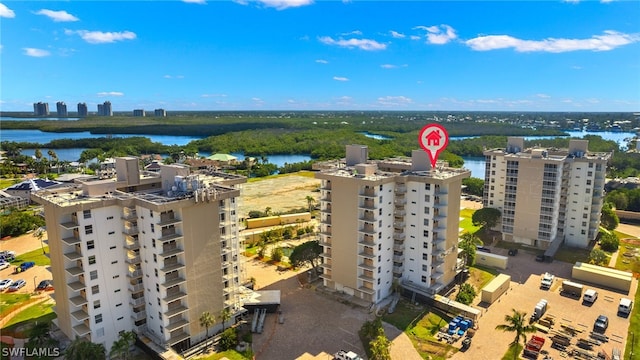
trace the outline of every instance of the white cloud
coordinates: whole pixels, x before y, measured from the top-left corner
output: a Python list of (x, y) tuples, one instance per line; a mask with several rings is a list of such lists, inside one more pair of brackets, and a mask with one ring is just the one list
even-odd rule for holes
[(42, 9), (34, 13), (38, 15), (43, 15), (48, 17), (55, 22), (72, 22), (79, 21), (79, 19), (71, 14), (65, 11), (57, 11), (46, 9)]
[(0, 18), (14, 18), (15, 16), (15, 12), (7, 7), (7, 6), (1, 3), (0, 4)]
[(374, 40), (366, 39), (343, 39), (335, 40), (329, 36), (326, 36), (319, 38), (319, 41), (325, 44), (329, 45), (333, 45), (341, 47), (352, 48), (358, 48), (362, 50), (371, 51), (384, 50), (387, 46), (386, 44), (380, 43)]
[(333, 80), (344, 82), (349, 81), (349, 79), (345, 77), (341, 77), (335, 76), (334, 75)]
[(289, 8), (295, 7), (299, 7), (313, 4), (313, 0), (255, 0), (260, 3), (261, 3), (267, 7), (272, 7), (278, 10), (283, 10)]
[(317, 63), (326, 64), (330, 63), (326, 60), (322, 59), (318, 59), (314, 61)]
[(419, 29), (427, 31), (427, 42), (431, 44), (441, 45), (449, 42), (457, 38), (456, 31), (451, 26), (444, 24), (440, 25), (436, 25), (428, 27), (424, 26), (417, 26), (413, 29)]
[(535, 96), (539, 98), (546, 99), (551, 98), (551, 96), (547, 94), (540, 93), (535, 95)]
[(109, 92), (101, 92), (97, 93), (97, 96), (101, 97), (110, 96), (115, 96), (117, 97), (124, 96), (124, 93), (122, 92), (116, 92), (113, 91)]
[(398, 66), (399, 65), (389, 64), (383, 64), (382, 63), (381, 68), (388, 69), (392, 69), (400, 67), (408, 67), (408, 65), (407, 64), (403, 64)]
[(563, 2), (568, 3), (574, 4), (578, 4), (581, 0), (563, 0)]
[(412, 40), (420, 40), (420, 36), (415, 35), (411, 35), (410, 38)]
[(34, 48), (23, 48), (24, 52), (24, 56), (25, 55), (32, 57), (45, 57), (50, 56), (50, 52), (46, 50)]
[(339, 34), (343, 36), (356, 35), (362, 35), (362, 32), (359, 30), (355, 30), (350, 32)]
[(91, 31), (85, 30), (79, 30), (75, 31), (71, 30), (65, 30), (65, 34), (69, 35), (76, 34), (80, 36), (84, 40), (89, 43), (93, 44), (108, 43), (113, 43), (118, 41), (131, 40), (136, 39), (136, 34), (130, 31), (114, 32)]
[(378, 103), (382, 105), (389, 106), (402, 106), (413, 103), (412, 99), (409, 98), (404, 96), (386, 96), (384, 97), (379, 97), (377, 100)]
[(182, 75), (167, 75), (169, 74), (162, 76), (167, 79), (182, 79), (185, 77)]
[(202, 4), (206, 4), (206, 0), (181, 0), (186, 3)]
[(570, 68), (574, 70), (580, 70), (584, 68), (581, 66), (575, 65)]
[(599, 2), (604, 3), (610, 3), (616, 0), (602, 0)]
[(392, 37), (397, 38), (405, 38), (406, 36), (407, 35), (391, 30), (390, 33)]
[(518, 52), (546, 52), (557, 53), (582, 50), (601, 51), (607, 51), (612, 50), (618, 47), (640, 41), (640, 36), (637, 34), (626, 34), (610, 30), (606, 30), (602, 35), (595, 35), (590, 38), (586, 39), (549, 38), (542, 40), (526, 40), (520, 39), (507, 35), (497, 35), (483, 36), (468, 40), (465, 43), (474, 50), (481, 51), (485, 51), (499, 49), (512, 48)]
[(208, 98), (227, 97), (227, 95), (225, 94), (202, 94), (201, 97)]

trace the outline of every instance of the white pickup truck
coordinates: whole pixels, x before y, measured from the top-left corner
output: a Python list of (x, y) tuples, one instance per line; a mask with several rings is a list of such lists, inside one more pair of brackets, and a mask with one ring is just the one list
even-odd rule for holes
[(551, 287), (555, 278), (555, 276), (554, 275), (547, 272), (546, 272), (542, 275), (541, 280), (541, 288), (548, 289)]
[(339, 352), (335, 353), (334, 358), (334, 360), (365, 360), (355, 353), (356, 352), (350, 351), (340, 350)]

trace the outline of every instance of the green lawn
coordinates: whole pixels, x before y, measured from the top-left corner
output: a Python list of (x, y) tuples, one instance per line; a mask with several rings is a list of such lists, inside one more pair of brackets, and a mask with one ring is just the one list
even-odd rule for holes
[(300, 176), (312, 178), (315, 178), (315, 172), (311, 171), (306, 171), (305, 170), (301, 171), (292, 173), (280, 174), (271, 175), (264, 177), (251, 178), (247, 179), (247, 182), (256, 182), (264, 180), (278, 178), (292, 176)]
[[(18, 265), (23, 262), (32, 261), (38, 266), (46, 266), (50, 265), (50, 260), (47, 256), (43, 254), (43, 249), (37, 249), (32, 251), (31, 251), (21, 255), (17, 256), (11, 263), (15, 265)], [(44, 250), (48, 255), (49, 251), (49, 247), (45, 245)]]
[(519, 343), (517, 344), (510, 344), (508, 350), (502, 358), (502, 360), (509, 360), (520, 359), (520, 354), (523, 350), (523, 346)]
[(468, 282), (475, 287), (477, 293), (479, 294), (481, 289), (498, 275), (500, 273), (495, 269), (479, 265), (476, 265), (469, 267), (470, 275)]
[[(634, 305), (629, 319), (630, 323), (628, 330), (628, 334), (624, 353), (626, 357), (631, 353), (631, 349), (633, 345), (635, 353), (634, 355), (640, 354), (640, 347), (632, 343), (633, 340), (636, 340), (634, 334), (640, 334), (640, 291), (636, 291), (634, 301)], [(628, 357), (630, 359), (632, 357)]]
[(0, 296), (0, 317), (5, 317), (5, 312), (10, 312), (12, 307), (19, 306), (24, 302), (29, 300), (31, 296), (30, 294), (1, 293)]
[(562, 246), (558, 251), (554, 257), (555, 260), (571, 263), (573, 264), (577, 262), (583, 262), (588, 263), (589, 253), (590, 255), (590, 249), (574, 248)]
[(244, 356), (240, 353), (234, 350), (229, 350), (227, 351), (223, 352), (195, 358), (201, 360), (220, 360), (224, 358), (228, 359), (229, 360), (247, 360), (248, 358)]
[(472, 217), (473, 213), (477, 210), (469, 209), (464, 209), (460, 210), (460, 217), (464, 219), (460, 220), (459, 227), (464, 229), (464, 232), (476, 233), (481, 227), (479, 226), (474, 226), (472, 222)]
[(37, 303), (25, 309), (14, 316), (5, 326), (2, 330), (3, 333), (14, 330), (28, 323), (42, 322), (44, 321), (49, 322), (57, 317), (53, 310), (54, 303)]
[(637, 274), (640, 273), (640, 246), (621, 242), (618, 252), (618, 256), (616, 260), (615, 268), (619, 270), (626, 271), (631, 271)]

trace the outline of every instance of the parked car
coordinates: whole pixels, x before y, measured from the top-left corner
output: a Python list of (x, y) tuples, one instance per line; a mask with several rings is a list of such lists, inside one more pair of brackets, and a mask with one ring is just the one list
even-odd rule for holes
[(0, 270), (6, 269), (6, 268), (10, 267), (10, 263), (5, 261), (1, 262), (0, 263)]
[(584, 294), (583, 297), (583, 301), (589, 303), (594, 303), (598, 296), (598, 292), (592, 289), (587, 289)]
[(547, 272), (544, 272), (546, 273), (542, 275), (541, 280), (541, 288), (546, 289), (550, 289), (550, 288), (553, 284), (555, 277), (554, 275)]
[(35, 266), (35, 262), (31, 262), (24, 262), (19, 265), (15, 270), (15, 273), (18, 273), (23, 272)]
[(483, 246), (477, 245), (477, 251), (485, 252), (490, 253), (491, 253), (491, 250), (490, 249)]
[(42, 280), (38, 285), (36, 289), (42, 291), (54, 290), (53, 284), (53, 280)]
[(515, 249), (511, 249), (508, 251), (508, 255), (510, 256), (514, 256), (518, 254), (518, 250), (516, 247)]
[(602, 333), (604, 333), (608, 327), (608, 317), (604, 315), (599, 315), (594, 324), (594, 331)]
[(13, 280), (9, 279), (5, 279), (0, 281), (0, 291), (2, 291), (6, 289), (13, 284)]
[(10, 285), (7, 289), (8, 292), (12, 292), (17, 291), (26, 285), (26, 281), (22, 279), (18, 279), (20, 280), (16, 280), (11, 286)]

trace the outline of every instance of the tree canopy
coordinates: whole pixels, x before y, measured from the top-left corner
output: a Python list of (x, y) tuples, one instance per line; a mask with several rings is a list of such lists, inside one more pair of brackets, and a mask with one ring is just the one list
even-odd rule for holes
[(481, 226), (488, 230), (496, 226), (501, 216), (500, 210), (494, 208), (486, 207), (485, 208), (479, 209), (474, 212), (472, 216), (472, 221), (473, 225), (477, 226)]
[(617, 215), (613, 209), (611, 203), (605, 202), (602, 208), (601, 215), (601, 225), (606, 229), (610, 231), (614, 230), (619, 224), (619, 219)]
[(301, 244), (295, 247), (293, 251), (289, 257), (291, 263), (293, 267), (299, 267), (305, 264), (309, 264), (314, 270), (318, 275), (318, 268), (320, 256), (323, 250), (323, 248), (317, 240), (312, 240)]

